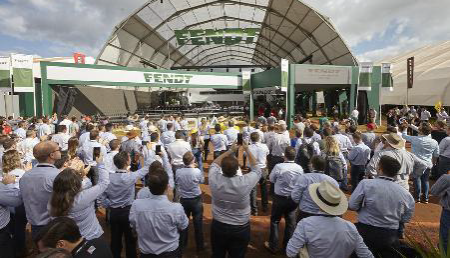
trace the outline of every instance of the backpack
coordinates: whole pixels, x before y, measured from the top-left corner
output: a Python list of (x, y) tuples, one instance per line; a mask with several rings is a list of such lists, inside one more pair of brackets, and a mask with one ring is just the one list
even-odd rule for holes
[(313, 155), (314, 151), (314, 140), (309, 143), (308, 143), (303, 139), (302, 138), (302, 143), (300, 146), (296, 156), (296, 163), (300, 165), (306, 173), (310, 173), (310, 161)]
[(334, 156), (336, 155), (330, 156), (326, 155), (325, 160), (326, 158), (325, 174), (328, 175), (333, 178), (337, 181), (342, 181), (344, 176), (343, 172), (344, 168), (344, 165), (342, 161), (339, 156)]

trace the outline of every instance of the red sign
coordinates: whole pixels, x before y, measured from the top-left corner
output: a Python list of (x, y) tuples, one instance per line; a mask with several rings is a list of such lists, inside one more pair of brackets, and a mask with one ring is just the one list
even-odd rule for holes
[(85, 57), (87, 56), (81, 53), (74, 53), (73, 56), (74, 58), (74, 62), (77, 64), (85, 64)]

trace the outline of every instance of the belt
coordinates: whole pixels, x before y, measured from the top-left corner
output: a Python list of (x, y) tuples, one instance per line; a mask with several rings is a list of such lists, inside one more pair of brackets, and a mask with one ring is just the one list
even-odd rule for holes
[(199, 199), (203, 196), (201, 194), (197, 196), (192, 198), (186, 198), (180, 197), (180, 199), (185, 200), (194, 200)]
[(110, 210), (115, 210), (130, 209), (131, 207), (131, 205), (127, 205), (127, 206), (112, 208), (114, 207), (110, 207)]
[(287, 200), (291, 200), (291, 196), (284, 196), (276, 194), (275, 195), (276, 197), (281, 198)]

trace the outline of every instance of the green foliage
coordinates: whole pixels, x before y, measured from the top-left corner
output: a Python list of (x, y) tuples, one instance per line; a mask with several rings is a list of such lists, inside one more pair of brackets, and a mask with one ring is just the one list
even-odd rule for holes
[[(426, 243), (426, 247), (417, 242), (414, 238), (408, 235), (406, 237), (408, 241), (408, 245), (409, 244), (420, 254), (422, 258), (450, 258), (450, 252), (445, 253), (442, 241), (440, 241), (439, 246), (439, 248), (437, 248), (423, 228), (419, 225), (420, 232), (422, 237), (424, 238)], [(448, 246), (450, 247), (450, 236)]]

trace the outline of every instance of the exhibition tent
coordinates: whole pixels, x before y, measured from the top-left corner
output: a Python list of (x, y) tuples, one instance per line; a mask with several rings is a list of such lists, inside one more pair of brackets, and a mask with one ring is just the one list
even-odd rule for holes
[[(393, 91), (385, 90), (381, 91), (381, 104), (403, 105), (408, 103), (410, 105), (419, 105), (434, 106), (437, 102), (442, 101), (443, 106), (450, 106), (450, 40), (436, 44), (429, 45), (396, 57), (383, 60), (382, 62), (389, 62), (393, 64), (393, 80), (394, 86)], [(414, 81), (413, 88), (407, 90), (407, 59), (414, 56)]]

